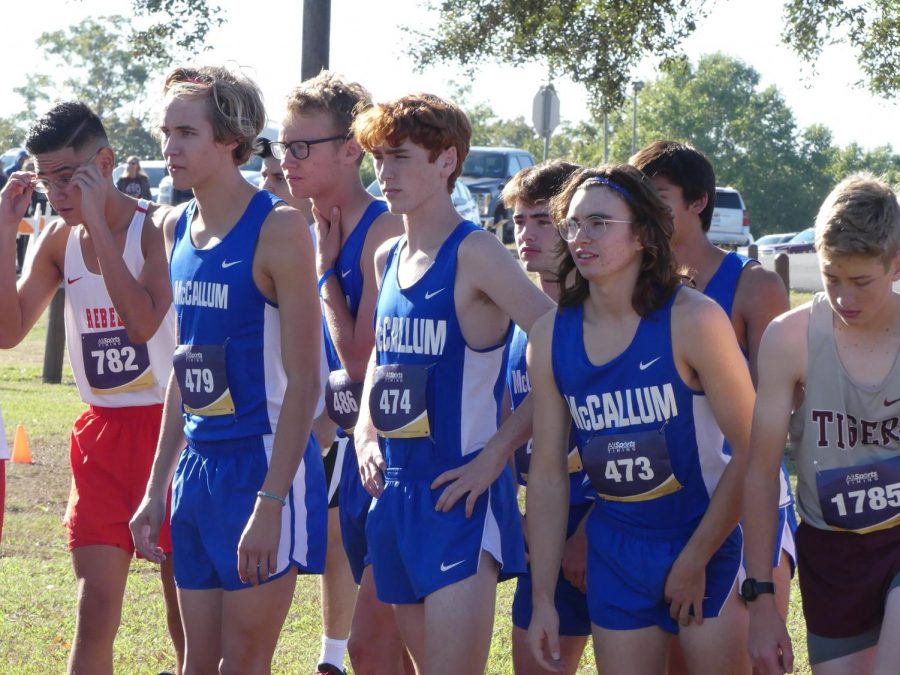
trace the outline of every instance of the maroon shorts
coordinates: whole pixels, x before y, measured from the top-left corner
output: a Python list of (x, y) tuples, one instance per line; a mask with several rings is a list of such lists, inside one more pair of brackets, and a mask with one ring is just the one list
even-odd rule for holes
[(823, 638), (844, 638), (858, 635), (881, 624), (887, 596), (895, 579), (900, 572), (900, 526), (865, 534), (819, 529), (801, 522), (796, 535), (797, 558), (802, 605), (808, 631)]
[[(133, 553), (134, 547), (128, 523), (143, 499), (155, 452), (161, 423), (162, 405), (116, 408), (92, 406), (75, 421), (70, 440), (70, 460), (73, 478), (65, 520), (69, 535), (68, 549), (91, 545), (111, 545)], [(165, 552), (171, 552), (171, 540), (169, 530), (169, 508), (167, 499), (167, 513), (159, 538), (159, 545)]]

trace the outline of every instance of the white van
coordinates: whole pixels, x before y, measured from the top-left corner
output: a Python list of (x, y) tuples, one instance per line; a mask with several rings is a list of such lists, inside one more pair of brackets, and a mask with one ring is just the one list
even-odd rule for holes
[(716, 245), (726, 247), (748, 246), (752, 241), (748, 211), (741, 195), (736, 189), (729, 187), (717, 187), (715, 207), (712, 216), (711, 227), (707, 234), (709, 240)]

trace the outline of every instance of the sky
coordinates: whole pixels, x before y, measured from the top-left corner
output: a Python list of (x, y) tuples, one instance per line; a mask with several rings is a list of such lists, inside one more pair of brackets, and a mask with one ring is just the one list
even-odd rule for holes
[[(694, 63), (703, 54), (719, 51), (747, 62), (761, 74), (761, 87), (775, 85), (783, 94), (801, 129), (817, 122), (830, 128), (838, 146), (855, 142), (867, 148), (889, 144), (900, 153), (900, 101), (877, 98), (853, 84), (861, 77), (853, 53), (847, 46), (828, 47), (814, 70), (803, 64), (780, 41), (782, 0), (718, 0), (682, 49)], [(450, 97), (460, 84), (471, 84), (470, 104), (486, 101), (503, 119), (523, 116), (530, 121), (533, 97), (545, 80), (546, 70), (538, 64), (522, 68), (486, 63), (470, 79), (459, 69), (447, 65), (417, 74), (405, 50), (412, 38), (401, 26), (433, 26), (436, 19), (421, 7), (421, 0), (392, 0), (383, 3), (366, 0), (332, 0), (331, 68), (367, 86), (378, 101), (418, 90)], [(277, 121), (284, 97), (300, 80), (302, 0), (218, 0), (229, 22), (209, 34), (207, 42), (214, 49), (198, 56), (198, 62), (236, 65), (261, 85), (272, 120)], [(40, 0), (40, 22), (27, 2), (4, 7), (6, 29), (3, 40), (4, 61), (0, 74), (0, 115), (12, 114), (21, 102), (12, 90), (25, 82), (27, 73), (42, 72), (57, 76), (34, 45), (41, 32), (63, 29), (91, 16), (132, 13), (130, 0)], [(588, 118), (584, 89), (567, 81), (557, 81), (562, 120), (576, 121)], [(631, 76), (647, 81), (657, 78), (654, 60), (645, 58)]]

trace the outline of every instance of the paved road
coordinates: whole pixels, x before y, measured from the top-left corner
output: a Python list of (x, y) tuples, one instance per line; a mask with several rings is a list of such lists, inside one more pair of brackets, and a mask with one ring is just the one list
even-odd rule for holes
[[(818, 257), (816, 253), (806, 253), (802, 254), (789, 254), (790, 268), (790, 282), (793, 290), (812, 292), (822, 291), (823, 287), (819, 269)], [(775, 256), (769, 255), (761, 255), (760, 260), (765, 268), (774, 271), (775, 267)], [(895, 292), (900, 292), (900, 282), (895, 282), (894, 287)], [(740, 249), (741, 253), (746, 254), (746, 249)]]

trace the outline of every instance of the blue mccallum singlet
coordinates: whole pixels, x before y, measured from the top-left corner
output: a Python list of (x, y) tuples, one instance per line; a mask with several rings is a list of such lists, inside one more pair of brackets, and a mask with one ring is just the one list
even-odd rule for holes
[(286, 386), (286, 377), (282, 366), (280, 320), (277, 306), (267, 300), (257, 287), (252, 275), (252, 264), (263, 222), (280, 199), (261, 190), (255, 194), (238, 222), (218, 244), (208, 249), (197, 249), (192, 242), (190, 228), (197, 202), (191, 201), (177, 222), (170, 265), (179, 340), (174, 359), (176, 376), (182, 395), (187, 441), (207, 442), (272, 434), (276, 427)]
[(465, 237), (482, 228), (468, 221), (462, 221), (446, 239), (428, 270), (408, 288), (401, 288), (398, 279), (400, 253), (407, 242), (402, 236), (389, 253), (376, 307), (375, 322), (376, 369), (369, 404), (373, 422), (378, 434), (388, 468), (420, 468), (430, 473), (462, 465), (485, 445), (498, 428), (504, 383), (506, 348), (506, 338), (496, 346), (483, 350), (472, 349), (465, 342), (456, 313), (454, 295), (458, 247)]
[[(755, 260), (732, 251), (726, 254), (717, 270), (702, 292), (721, 306), (730, 320), (732, 316), (733, 307), (738, 283), (745, 268), (752, 264), (759, 264)], [(782, 469), (780, 479), (780, 506), (786, 506), (793, 503), (793, 494), (790, 487), (786, 465), (782, 460)], [(749, 352), (742, 346), (740, 346), (745, 358), (749, 359)], [(731, 453), (730, 446), (726, 442), (725, 451), (729, 456)]]
[[(519, 406), (531, 390), (526, 363), (527, 334), (516, 324), (513, 329), (509, 344), (509, 358), (506, 373), (507, 386), (510, 392), (512, 410)], [(594, 498), (582, 466), (581, 456), (573, 437), (570, 436), (568, 463), (570, 482), (570, 505), (577, 505), (592, 502)], [(533, 441), (529, 439), (527, 443), (516, 449), (514, 457), (516, 478), (520, 485), (526, 486)]]
[[(386, 202), (374, 199), (369, 205), (341, 249), (335, 264), (335, 273), (346, 301), (351, 316), (356, 319), (363, 292), (364, 277), (360, 262), (368, 231), (376, 219), (388, 210)], [(326, 387), (326, 408), (331, 419), (337, 424), (342, 432), (352, 432), (357, 420), (362, 389), (362, 382), (357, 383), (351, 382), (338, 355), (326, 323), (323, 316), (324, 338), (324, 348), (330, 373)]]
[(759, 264), (755, 260), (732, 251), (726, 254), (716, 271), (703, 290), (704, 294), (717, 302), (730, 318), (732, 313), (734, 300), (739, 279), (745, 268), (751, 264)]
[(678, 537), (691, 534), (705, 513), (728, 459), (723, 452), (724, 437), (716, 422), (703, 391), (689, 388), (677, 371), (672, 350), (671, 313), (677, 290), (663, 307), (642, 318), (630, 345), (619, 355), (602, 366), (590, 363), (585, 349), (583, 333), (583, 306), (559, 308), (555, 321), (552, 348), (552, 364), (556, 384), (569, 409), (586, 471), (598, 498), (593, 513), (607, 522)]

